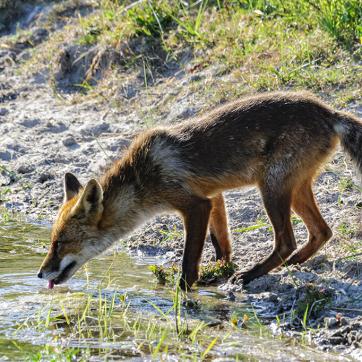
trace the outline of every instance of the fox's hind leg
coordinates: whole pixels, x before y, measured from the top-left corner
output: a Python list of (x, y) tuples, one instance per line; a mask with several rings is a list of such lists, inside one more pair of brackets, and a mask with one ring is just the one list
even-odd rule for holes
[(288, 259), (287, 264), (295, 264), (302, 263), (308, 259), (318, 251), (323, 244), (331, 238), (332, 232), (322, 217), (318, 207), (316, 204), (312, 190), (310, 179), (294, 190), (292, 201), (292, 208), (303, 220), (309, 232), (309, 239), (307, 243), (299, 249)]
[(238, 280), (242, 279), (245, 284), (256, 278), (268, 273), (271, 270), (284, 263), (287, 259), (297, 247), (292, 228), (290, 217), (291, 195), (291, 191), (281, 189), (282, 183), (281, 184), (272, 188), (265, 186), (261, 187), (261, 189), (264, 205), (274, 229), (274, 248), (271, 254), (260, 263), (256, 264), (253, 268), (245, 272), (240, 272), (231, 277), (230, 282), (233, 283)]
[(231, 242), (228, 229), (227, 215), (225, 205), (224, 198), (221, 193), (211, 199), (212, 207), (210, 217), (209, 230), (210, 228), (210, 237), (216, 253), (216, 260), (221, 260), (230, 261), (231, 253)]

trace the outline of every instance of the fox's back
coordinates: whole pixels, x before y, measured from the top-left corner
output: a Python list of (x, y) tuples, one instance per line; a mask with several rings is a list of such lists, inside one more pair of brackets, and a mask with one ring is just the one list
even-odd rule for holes
[(191, 172), (200, 177), (216, 177), (225, 174), (243, 175), (246, 182), (256, 181), (266, 169), (279, 160), (292, 160), (296, 164), (308, 159), (328, 153), (336, 139), (332, 124), (328, 121), (332, 112), (329, 108), (313, 98), (296, 95), (287, 95), (282, 93), (263, 96), (231, 103), (219, 108), (204, 116), (192, 120), (174, 128), (171, 133), (175, 147), (179, 150), (181, 158), (186, 162)]
[(247, 184), (259, 184), (265, 180), (266, 174), (273, 174), (282, 180), (291, 174), (302, 178), (302, 172), (312, 174), (332, 151), (338, 139), (333, 128), (333, 110), (311, 96), (299, 93), (272, 93), (229, 103), (203, 115), (169, 128), (158, 128), (142, 134), (134, 143), (127, 157), (138, 163), (145, 179), (157, 186), (163, 180), (165, 184), (186, 182), (189, 187), (203, 189), (202, 193), (207, 194), (213, 193)]

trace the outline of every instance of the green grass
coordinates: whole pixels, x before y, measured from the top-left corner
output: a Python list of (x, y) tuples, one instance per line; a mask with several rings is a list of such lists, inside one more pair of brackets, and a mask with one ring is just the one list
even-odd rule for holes
[(352, 47), (355, 42), (362, 44), (362, 5), (360, 0), (351, 0), (347, 1), (333, 0), (320, 0), (317, 2), (318, 20), (322, 27), (337, 40), (348, 48)]
[(259, 336), (261, 337), (266, 334), (267, 335), (268, 334), (268, 330), (267, 326), (263, 323), (257, 315), (257, 314), (254, 308), (250, 311), (246, 311), (241, 312), (239, 311), (235, 311), (231, 314), (230, 318), (230, 322), (235, 328), (246, 329), (252, 329), (256, 331), (258, 331)]
[(362, 253), (362, 243), (360, 225), (355, 224), (351, 224), (350, 222), (343, 221), (338, 225), (337, 229), (338, 235), (341, 240), (343, 249), (346, 254), (340, 259), (354, 259), (359, 260)]
[(8, 187), (1, 187), (0, 190), (0, 203), (6, 202), (7, 201), (9, 196), (11, 193), (11, 189)]
[(272, 231), (272, 228), (268, 222), (263, 219), (257, 219), (255, 224), (246, 227), (238, 228), (237, 228), (232, 231), (239, 233), (246, 233), (251, 231), (258, 230), (262, 228), (267, 228), (268, 231)]
[[(187, 52), (191, 52), (189, 68), (191, 73), (217, 65), (222, 73), (232, 75), (232, 81), (225, 82), (215, 81), (190, 83), (189, 90), (203, 94), (205, 101), (213, 104), (251, 92), (281, 89), (310, 89), (316, 92), (328, 94), (340, 105), (360, 98), (361, 78), (357, 75), (361, 71), (362, 37), (360, 0), (343, 1), (339, 0), (296, 1), (286, 0), (192, 1), (188, 3), (172, 0), (129, 2), (122, 3), (109, 0), (101, 0), (96, 11), (85, 17), (80, 17), (61, 31), (54, 34), (28, 64), (38, 68), (40, 63), (53, 65), (63, 44), (78, 44), (89, 47), (96, 45), (101, 53), (104, 49), (114, 49), (121, 58), (112, 66), (113, 81), (110, 87), (109, 76), (103, 80), (95, 79), (96, 70), (88, 72), (85, 81), (93, 86), (85, 91), (103, 102), (118, 94), (118, 88), (114, 85), (115, 79), (120, 83), (128, 77), (131, 70), (141, 71), (144, 77), (144, 90), (148, 91), (170, 60), (179, 62)], [(97, 63), (96, 54), (92, 67)], [(161, 107), (160, 113), (168, 111)]]
[[(19, 325), (15, 334), (28, 329), (44, 334), (47, 338), (51, 337), (51, 342), (29, 359), (33, 361), (50, 360), (70, 361), (74, 359), (84, 361), (95, 354), (106, 359), (109, 354), (120, 348), (121, 355), (138, 356), (148, 356), (156, 361), (169, 352), (183, 359), (199, 360), (206, 358), (219, 339), (208, 328), (207, 323), (201, 320), (190, 318), (187, 311), (199, 309), (199, 304), (181, 291), (178, 278), (170, 295), (172, 304), (167, 310), (163, 309), (150, 300), (143, 300), (151, 308), (146, 308), (142, 305), (132, 303), (126, 294), (121, 294), (115, 291), (107, 292), (108, 288), (113, 282), (108, 270), (105, 274), (99, 286), (97, 291), (85, 293), (81, 292), (64, 295), (60, 294), (54, 296), (51, 301), (37, 312), (35, 316), (31, 316)], [(76, 345), (80, 344), (83, 348), (68, 348), (70, 344)], [(122, 344), (128, 345), (131, 339), (132, 347), (121, 348)], [(143, 312), (134, 309), (144, 308)]]
[(154, 274), (156, 278), (158, 283), (162, 285), (169, 284), (170, 284), (174, 285), (176, 283), (177, 277), (180, 271), (178, 267), (175, 265), (170, 266), (172, 267), (167, 267), (160, 265), (149, 265), (149, 270)]
[(356, 231), (354, 226), (346, 222), (343, 222), (339, 224), (337, 228), (338, 233), (343, 237), (347, 239), (349, 239), (354, 236), (355, 231)]
[(313, 318), (313, 319), (317, 318), (320, 314), (328, 305), (331, 302), (332, 296), (330, 291), (326, 289), (321, 288), (309, 283), (302, 287), (302, 291), (303, 295), (297, 300), (295, 311), (296, 315), (300, 320), (300, 322), (304, 330), (306, 330), (308, 326), (310, 319)]
[(354, 189), (357, 185), (356, 186), (351, 178), (341, 178), (339, 181), (338, 187), (340, 192), (342, 193), (346, 191), (350, 191)]
[(215, 282), (219, 282), (226, 279), (230, 278), (236, 271), (237, 265), (231, 262), (225, 262), (220, 260), (214, 263), (210, 263), (201, 266), (200, 271), (200, 277), (198, 283), (202, 285), (207, 285)]
[(167, 226), (167, 229), (160, 229), (159, 231), (162, 236), (160, 241), (161, 245), (168, 245), (166, 244), (170, 242), (179, 239), (183, 237), (183, 233), (182, 231), (177, 229), (176, 225), (175, 224), (172, 228)]
[[(229, 33), (228, 23), (234, 19), (256, 22), (263, 26), (269, 23), (277, 25), (281, 22), (289, 32), (294, 28), (305, 31), (311, 30), (318, 27), (325, 31), (332, 37), (350, 49), (362, 41), (362, 28), (361, 24), (362, 12), (359, 0), (351, 0), (347, 1), (335, 0), (330, 1), (320, 0), (312, 2), (304, 0), (300, 1), (284, 0), (215, 1), (205, 0), (186, 3), (175, 0), (168, 0), (141, 2), (126, 5), (108, 0), (101, 0), (100, 5), (100, 12), (80, 22), (83, 32), (83, 37), (90, 37), (89, 42), (105, 41), (108, 45), (110, 40), (119, 41), (139, 35), (144, 35), (149, 37), (160, 38), (167, 44), (169, 39), (173, 36), (188, 43), (200, 43), (204, 46), (213, 46), (220, 40), (216, 33), (223, 32), (223, 37), (235, 40), (233, 33)], [(254, 40), (258, 37), (260, 29), (254, 29)], [(224, 21), (225, 26), (220, 27), (219, 21)], [(244, 24), (240, 24), (236, 28), (242, 29)], [(277, 33), (277, 27), (273, 33)], [(247, 45), (244, 50), (248, 51)]]
[[(216, 261), (200, 266), (200, 275), (199, 279), (197, 283), (200, 285), (208, 285), (212, 284), (216, 282), (224, 281), (230, 277), (235, 273), (237, 267), (233, 262)], [(163, 285), (167, 284), (171, 285), (175, 285), (177, 281), (180, 276), (181, 272), (179, 267), (175, 265), (168, 267), (160, 265), (151, 265), (149, 268), (150, 270), (155, 276), (158, 282)]]
[[(64, 297), (59, 296), (43, 309), (34, 317), (30, 317), (18, 327), (18, 332), (25, 329), (33, 329), (48, 336), (50, 331), (52, 336), (52, 345), (46, 347), (31, 357), (30, 361), (40, 361), (46, 359), (68, 361), (75, 359), (85, 361), (92, 355), (96, 354), (106, 358), (110, 351), (123, 343), (128, 344), (127, 340), (133, 340), (132, 347), (128, 353), (134, 356), (148, 356), (155, 360), (162, 358), (165, 354), (170, 353), (183, 358), (194, 360), (204, 359), (208, 356), (215, 344), (219, 342), (219, 337), (209, 332), (206, 322), (196, 320), (192, 320), (188, 317), (187, 310), (183, 306), (186, 297), (177, 286), (172, 293), (172, 306), (166, 311), (161, 310), (158, 306), (150, 301), (146, 301), (154, 309), (154, 313), (135, 313), (126, 295), (115, 292), (111, 294), (104, 294), (101, 289), (94, 295), (81, 293), (69, 295)], [(82, 349), (66, 347), (72, 341), (76, 341), (82, 345)], [(101, 347), (108, 344), (110, 347)]]

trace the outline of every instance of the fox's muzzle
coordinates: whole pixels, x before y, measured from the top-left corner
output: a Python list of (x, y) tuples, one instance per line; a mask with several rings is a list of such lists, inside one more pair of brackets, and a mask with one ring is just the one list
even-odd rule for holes
[(79, 267), (77, 261), (71, 256), (67, 254), (61, 261), (57, 255), (48, 255), (45, 259), (37, 275), (40, 278), (45, 279), (49, 281), (48, 287), (51, 288), (55, 285), (63, 283), (71, 277)]
[(40, 278), (49, 279), (48, 275), (54, 275), (58, 273), (60, 268), (61, 260), (58, 256), (56, 252), (52, 250), (47, 255), (42, 263), (42, 264), (37, 275)]

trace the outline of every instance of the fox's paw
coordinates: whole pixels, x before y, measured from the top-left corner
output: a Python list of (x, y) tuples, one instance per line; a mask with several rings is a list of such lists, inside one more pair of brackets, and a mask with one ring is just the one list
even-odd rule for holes
[(180, 281), (180, 288), (184, 291), (191, 291), (191, 288), (194, 283), (194, 282), (198, 280), (198, 275), (197, 270), (196, 272), (190, 273), (182, 273), (182, 275)]
[(250, 281), (254, 279), (253, 275), (249, 272), (236, 272), (229, 278), (228, 283), (229, 284), (233, 285), (234, 284), (241, 285), (245, 285), (249, 283)]
[(187, 282), (186, 281), (184, 277), (181, 277), (180, 281), (179, 282), (180, 289), (183, 291), (190, 291), (191, 289), (191, 288)]

